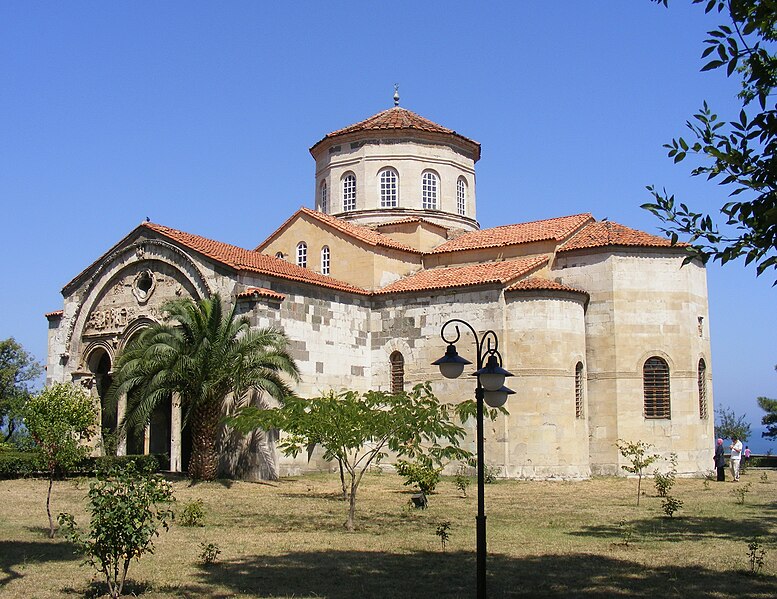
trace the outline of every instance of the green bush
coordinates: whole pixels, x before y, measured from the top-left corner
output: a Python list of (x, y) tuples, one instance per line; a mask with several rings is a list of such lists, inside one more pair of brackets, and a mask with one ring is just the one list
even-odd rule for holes
[(11, 479), (27, 477), (40, 472), (40, 464), (39, 459), (36, 453), (32, 452), (8, 451), (5, 450), (0, 453), (0, 479)]
[(429, 494), (433, 492), (441, 478), (441, 469), (435, 468), (430, 463), (418, 462), (411, 463), (400, 459), (395, 465), (396, 470), (398, 474), (406, 479), (404, 485), (417, 485), (421, 492), (425, 494)]
[[(115, 467), (125, 467), (130, 463), (135, 464), (138, 470), (145, 473), (155, 473), (161, 469), (161, 456), (151, 455), (130, 455), (128, 456), (111, 456), (89, 457), (85, 458), (64, 474), (71, 476), (93, 476), (99, 473), (108, 471)], [(27, 452), (2, 450), (0, 454), (0, 479), (10, 479), (21, 478), (43, 473), (39, 454), (34, 451)]]
[(181, 526), (189, 527), (204, 526), (203, 521), (205, 514), (205, 509), (202, 499), (197, 499), (197, 500), (186, 503), (178, 516), (178, 521)]

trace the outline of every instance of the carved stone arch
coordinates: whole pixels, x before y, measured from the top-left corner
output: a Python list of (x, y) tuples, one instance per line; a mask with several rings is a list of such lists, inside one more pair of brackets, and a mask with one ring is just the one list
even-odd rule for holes
[[(408, 386), (408, 380), (413, 378), (407, 376), (406, 365), (415, 363), (412, 349), (404, 339), (391, 339), (385, 344), (383, 348), (385, 356), (382, 362), (385, 364), (388, 375), (385, 382), (390, 391), (407, 390)], [(396, 380), (401, 380), (401, 383), (397, 383)], [(395, 371), (399, 368), (400, 372)]]
[[(145, 262), (157, 261), (166, 264), (181, 274), (195, 292), (195, 300), (211, 295), (211, 289), (203, 273), (191, 257), (177, 246), (163, 240), (139, 240), (108, 255), (91, 276), (81, 287), (76, 309), (68, 327), (66, 343), (71, 355), (75, 355), (74, 347), (86, 325), (86, 320), (97, 303), (103, 297), (106, 286), (117, 277), (120, 272)], [(75, 335), (76, 330), (79, 334)]]
[(130, 340), (144, 329), (159, 323), (155, 320), (147, 317), (142, 317), (137, 319), (136, 319), (129, 323), (122, 332), (120, 336), (120, 351), (124, 349)]
[(98, 339), (88, 343), (82, 352), (81, 363), (81, 369), (94, 372), (94, 362), (96, 358), (96, 354), (98, 350), (104, 351), (109, 357), (111, 364), (113, 364), (115, 360), (115, 354), (114, 345), (107, 339)]
[(655, 349), (644, 352), (639, 359), (635, 366), (635, 373), (636, 371), (641, 379), (643, 366), (648, 359), (652, 357), (659, 357), (665, 359), (670, 371), (670, 376), (676, 369), (676, 365), (670, 356), (665, 351)]

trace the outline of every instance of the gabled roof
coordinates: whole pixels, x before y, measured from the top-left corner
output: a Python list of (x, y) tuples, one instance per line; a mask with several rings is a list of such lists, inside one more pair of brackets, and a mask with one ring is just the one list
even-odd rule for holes
[(534, 277), (521, 280), (509, 286), (506, 290), (508, 292), (528, 291), (537, 290), (562, 291), (580, 294), (588, 296), (589, 294), (585, 291), (564, 285), (557, 282), (539, 277)]
[(244, 291), (235, 295), (239, 299), (257, 299), (262, 298), (280, 302), (284, 300), (286, 296), (285, 294), (279, 293), (269, 289), (253, 286), (249, 286)]
[(586, 224), (595, 222), (593, 216), (588, 213), (517, 224), (501, 226), (465, 233), (437, 247), (429, 253), (433, 254), (508, 246), (541, 241), (553, 241), (560, 242), (567, 238)]
[[(581, 249), (614, 246), (653, 247), (671, 247), (673, 243), (668, 239), (650, 234), (610, 221), (602, 221), (588, 225), (560, 247), (558, 252), (563, 252)], [(687, 247), (686, 243), (678, 243), (673, 247)]]
[(310, 148), (311, 155), (323, 143), (348, 134), (373, 131), (406, 130), (417, 131), (436, 134), (451, 135), (474, 149), (476, 162), (480, 157), (480, 144), (475, 141), (425, 118), (409, 110), (396, 106), (378, 113), (362, 121), (335, 131), (328, 134)]
[(259, 253), (294, 220), (301, 214), (305, 215), (352, 238), (372, 246), (379, 246), (416, 254), (422, 254), (420, 250), (394, 240), (369, 227), (352, 223), (326, 214), (303, 207), (301, 207), (262, 243), (254, 249)]
[(543, 266), (548, 262), (548, 255), (530, 258), (452, 267), (445, 267), (423, 270), (395, 282), (375, 292), (374, 295), (402, 292), (425, 291), (449, 288), (465, 287), (489, 284), (506, 284)]
[(49, 312), (43, 315), (49, 320), (56, 319), (63, 317), (64, 311), (62, 310), (57, 310), (55, 311)]
[(426, 219), (418, 217), (408, 217), (391, 221), (377, 223), (372, 226), (376, 229), (405, 224), (411, 224), (415, 223), (427, 225), (447, 231), (449, 229), (444, 226)]

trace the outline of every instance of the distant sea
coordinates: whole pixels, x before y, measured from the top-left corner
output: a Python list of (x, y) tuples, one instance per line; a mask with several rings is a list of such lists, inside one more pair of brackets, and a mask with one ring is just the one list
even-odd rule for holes
[(777, 439), (766, 439), (761, 436), (762, 432), (766, 430), (764, 426), (753, 424), (751, 430), (751, 436), (745, 444), (750, 448), (751, 452), (758, 454), (766, 454), (770, 449), (772, 454), (777, 455)]

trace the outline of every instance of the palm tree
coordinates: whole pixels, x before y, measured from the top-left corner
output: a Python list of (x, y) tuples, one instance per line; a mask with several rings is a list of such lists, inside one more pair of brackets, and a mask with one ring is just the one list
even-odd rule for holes
[(127, 411), (120, 425), (122, 431), (144, 426), (149, 422), (155, 407), (175, 393), (179, 394), (184, 410), (183, 424), (191, 427), (192, 451), (188, 472), (192, 479), (212, 480), (216, 477), (218, 461), (216, 443), (222, 410), (230, 394), (237, 400), (243, 399), (250, 390), (260, 390), (281, 401), (292, 392), (283, 374), (295, 381), (299, 380), (298, 368), (287, 350), (288, 339), (283, 332), (273, 328), (252, 329), (246, 317), (236, 317), (234, 307), (228, 314), (224, 313), (220, 296), (215, 294), (196, 302), (190, 299), (172, 300), (162, 307), (167, 314), (164, 322), (148, 327), (129, 343), (117, 359), (113, 382), (108, 398), (114, 407), (123, 393), (127, 395)]

